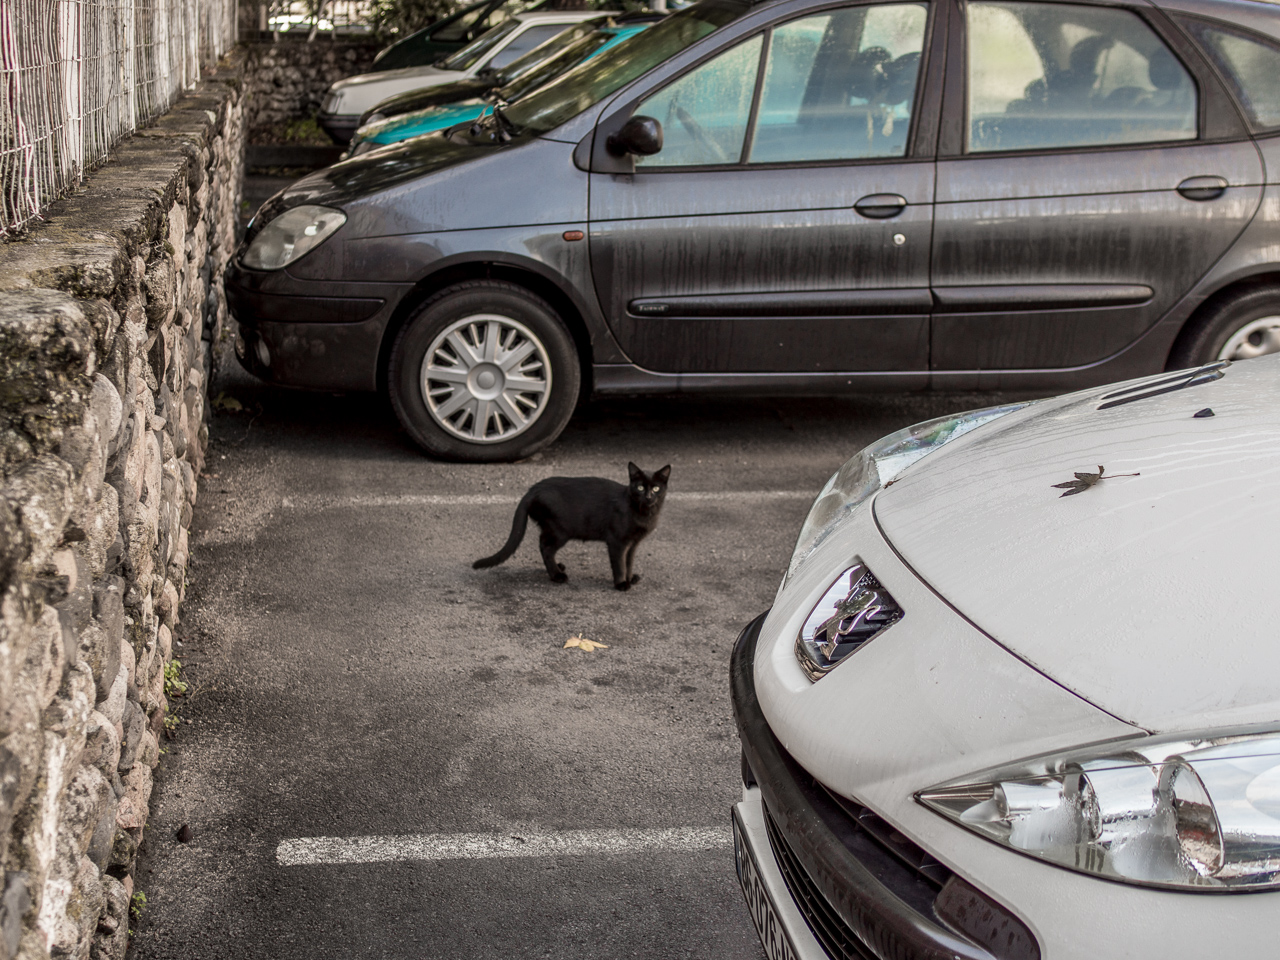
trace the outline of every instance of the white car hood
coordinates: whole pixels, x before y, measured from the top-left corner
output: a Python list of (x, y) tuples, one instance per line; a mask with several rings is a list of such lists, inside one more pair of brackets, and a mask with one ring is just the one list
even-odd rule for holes
[[(913, 571), (951, 606), (1015, 656), (1116, 718), (1155, 732), (1274, 721), (1280, 693), (1280, 624), (1276, 621), (1275, 584), (1280, 558), (1280, 355), (1231, 365), (1220, 380), (1098, 411), (1101, 396), (1121, 388), (1114, 386), (1039, 404), (983, 428), (927, 457), (874, 499), (874, 513), (882, 534)], [(1101, 466), (1114, 477), (1065, 499), (1054, 485)], [(1192, 415), (1208, 406), (1215, 416), (1198, 419)]]
[(384, 99), (397, 94), (441, 84), (468, 76), (466, 72), (440, 69), (432, 66), (419, 66), (353, 76), (333, 84), (326, 99), (325, 108), (328, 113), (339, 115), (360, 115)]

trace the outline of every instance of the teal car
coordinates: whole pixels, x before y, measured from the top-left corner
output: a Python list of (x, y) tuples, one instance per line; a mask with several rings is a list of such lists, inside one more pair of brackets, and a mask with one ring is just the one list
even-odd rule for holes
[[(579, 64), (612, 48), (652, 25), (652, 21), (602, 26), (566, 46), (531, 69), (525, 70), (509, 83), (485, 97), (473, 97), (410, 112), (367, 124), (359, 128), (353, 136), (348, 156), (354, 156), (417, 136), (461, 124), (479, 120), (491, 113), (495, 105), (509, 104)], [(525, 55), (532, 58), (540, 52), (536, 50)]]

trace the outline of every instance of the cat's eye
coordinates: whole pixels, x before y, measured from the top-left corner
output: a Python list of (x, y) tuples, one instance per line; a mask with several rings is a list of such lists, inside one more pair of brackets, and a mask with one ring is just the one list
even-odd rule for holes
[(655, 486), (651, 489), (654, 493), (658, 493), (660, 489), (659, 486)]

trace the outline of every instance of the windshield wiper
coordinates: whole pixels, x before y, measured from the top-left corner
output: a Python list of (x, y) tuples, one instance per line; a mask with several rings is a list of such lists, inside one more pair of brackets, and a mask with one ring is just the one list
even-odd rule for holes
[(519, 128), (506, 116), (502, 106), (495, 103), (493, 110), (493, 115), (499, 123), (499, 130), (498, 137), (503, 142), (509, 141), (511, 137), (519, 132)]

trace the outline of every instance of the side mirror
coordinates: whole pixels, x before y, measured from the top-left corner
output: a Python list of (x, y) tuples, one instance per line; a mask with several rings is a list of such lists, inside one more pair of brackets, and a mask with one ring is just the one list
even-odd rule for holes
[(627, 120), (616, 134), (609, 135), (606, 141), (606, 149), (615, 156), (623, 156), (630, 154), (645, 156), (656, 154), (663, 148), (663, 133), (661, 123), (654, 118), (642, 115), (636, 115)]

